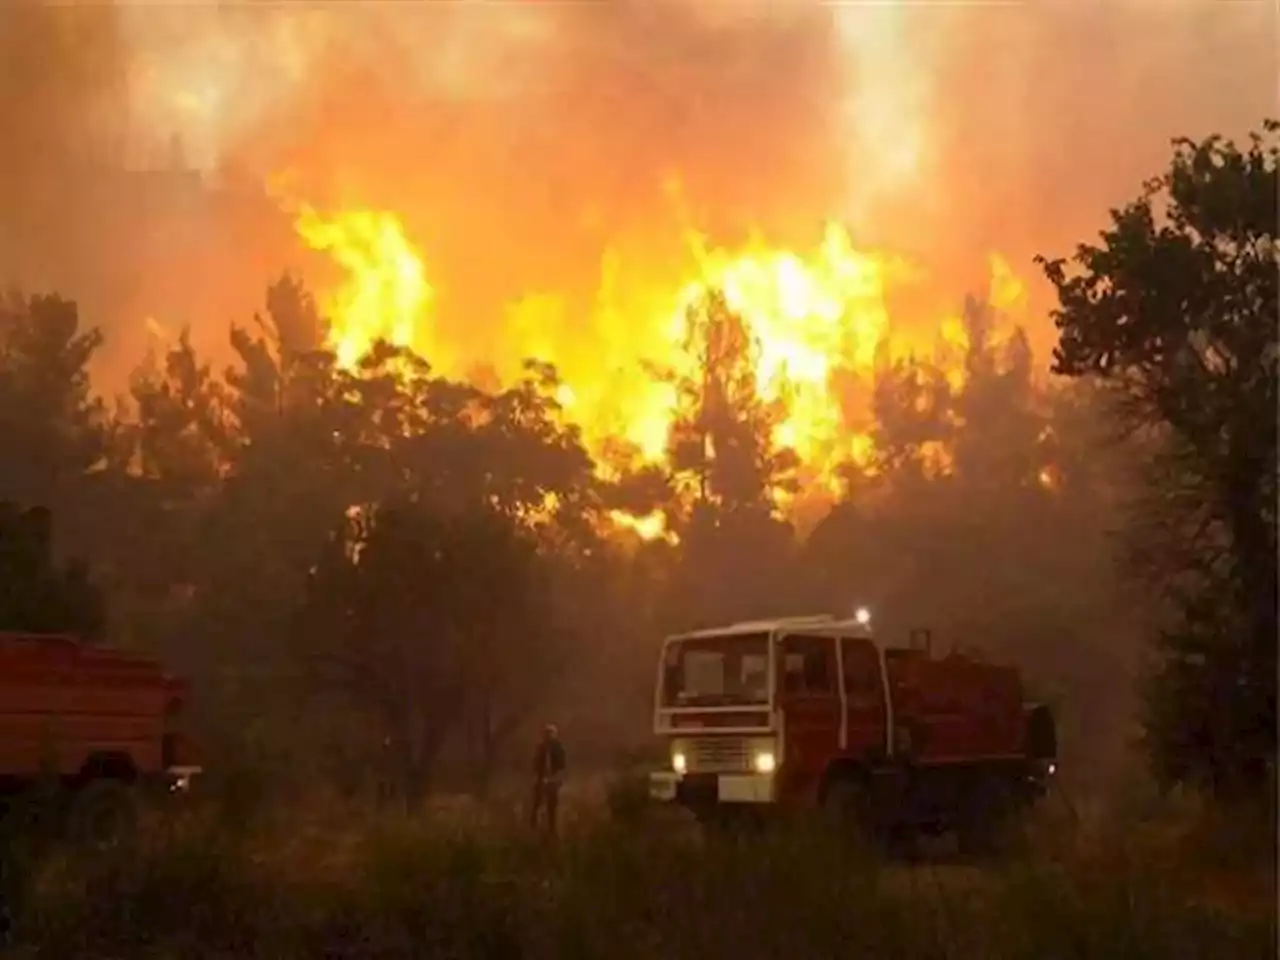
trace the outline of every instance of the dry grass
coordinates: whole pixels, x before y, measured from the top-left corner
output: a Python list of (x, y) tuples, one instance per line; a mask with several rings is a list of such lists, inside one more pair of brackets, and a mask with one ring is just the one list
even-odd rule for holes
[(133, 846), (105, 856), (55, 850), (30, 875), (18, 934), (28, 956), (64, 958), (481, 958), (641, 960), (850, 956), (998, 960), (1089, 957), (1175, 958), (1268, 956), (1276, 941), (1274, 872), (1252, 871), (1240, 856), (1242, 818), (1230, 821), (1238, 836), (1221, 849), (1213, 847), (1223, 827), (1182, 809), (1120, 823), (1097, 819), (1069, 829), (1052, 816), (1041, 819), (1018, 854), (993, 864), (884, 865), (839, 838), (806, 824), (782, 825), (747, 836), (707, 837), (647, 814), (622, 785), (605, 793), (617, 816), (609, 819), (593, 796), (571, 798), (566, 834), (555, 844), (540, 842), (521, 827), (516, 804), (438, 806), (411, 816), (318, 802), (311, 809), (278, 809), (239, 829), (211, 808), (149, 820)]

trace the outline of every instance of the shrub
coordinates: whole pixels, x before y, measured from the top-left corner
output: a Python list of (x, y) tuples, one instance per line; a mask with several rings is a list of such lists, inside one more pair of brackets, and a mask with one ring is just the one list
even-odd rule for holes
[(812, 823), (781, 824), (765, 830), (705, 835), (656, 821), (645, 831), (624, 820), (601, 820), (550, 844), (514, 825), (486, 827), (442, 817), (324, 809), (312, 817), (298, 814), (231, 832), (212, 813), (147, 824), (134, 848), (94, 857), (65, 850), (43, 860), (17, 931), (33, 956), (76, 957), (360, 957), (648, 960), (652, 958), (784, 958), (850, 955), (1006, 960), (1110, 956), (1178, 958), (1261, 955), (1275, 942), (1274, 899), (1229, 911), (1202, 894), (1195, 869), (1170, 870), (1168, 856), (1144, 839), (1151, 831), (1129, 830), (1129, 841), (1071, 851), (1061, 844), (993, 864), (884, 865)]

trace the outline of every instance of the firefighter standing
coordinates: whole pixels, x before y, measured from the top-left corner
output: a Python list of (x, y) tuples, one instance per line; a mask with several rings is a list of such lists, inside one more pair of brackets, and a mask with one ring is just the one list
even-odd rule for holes
[(557, 727), (553, 724), (548, 724), (533, 756), (535, 781), (530, 816), (530, 825), (536, 829), (539, 821), (539, 813), (545, 810), (547, 834), (556, 833), (556, 822), (559, 794), (563, 781), (566, 764), (564, 747), (559, 738)]

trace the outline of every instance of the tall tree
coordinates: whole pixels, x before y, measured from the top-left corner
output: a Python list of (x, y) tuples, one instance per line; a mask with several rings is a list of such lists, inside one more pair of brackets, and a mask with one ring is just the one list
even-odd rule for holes
[(184, 649), (180, 664), (202, 677), (213, 733), (241, 755), (253, 754), (275, 764), (317, 753), (312, 730), (301, 734), (285, 721), (306, 691), (293, 650), (285, 640), (291, 615), (306, 582), (307, 572), (326, 542), (332, 519), (348, 506), (374, 497), (358, 485), (355, 464), (364, 449), (377, 447), (365, 427), (371, 416), (330, 354), (316, 349), (307, 332), (318, 325), (310, 298), (302, 288), (286, 277), (267, 290), (267, 310), (245, 327), (232, 326), (229, 339), (239, 362), (226, 371), (222, 402), (226, 420), (225, 463), (216, 493), (197, 513), (200, 522), (194, 536), (193, 594), (179, 638)]
[(789, 603), (784, 575), (794, 544), (794, 530), (776, 515), (779, 496), (795, 492), (796, 454), (774, 442), (774, 431), (783, 407), (762, 397), (756, 374), (757, 345), (742, 318), (733, 312), (720, 291), (712, 291), (686, 311), (685, 351), (689, 367), (673, 377), (677, 398), (677, 414), (670, 431), (669, 450), (676, 488), (685, 495), (678, 528), (681, 542), (667, 606), (670, 620), (683, 623), (784, 612)]
[(88, 364), (103, 340), (97, 330), (82, 331), (76, 304), (55, 296), (25, 297), (15, 294), (0, 299), (0, 462), (5, 465), (0, 478), (0, 494), (24, 502), (51, 502), (69, 493), (90, 469), (101, 464), (106, 452), (105, 414), (101, 402), (90, 395)]
[(210, 490), (227, 464), (231, 441), (223, 386), (212, 376), (209, 366), (200, 362), (189, 339), (189, 332), (184, 330), (176, 344), (167, 352), (161, 369), (142, 369), (135, 376), (130, 390), (137, 414), (133, 432), (136, 443), (133, 466), (140, 476), (157, 482), (161, 498), (186, 501)]
[[(333, 518), (357, 506), (375, 519), (386, 502), (435, 516), (470, 516), (478, 511), (495, 513), (536, 538), (541, 549), (590, 548), (590, 519), (595, 509), (590, 461), (575, 432), (554, 418), (555, 371), (535, 367), (510, 388), (493, 394), (435, 376), (424, 361), (407, 351), (379, 343), (352, 369), (339, 368), (330, 352), (316, 349), (307, 332), (318, 325), (309, 296), (287, 278), (269, 290), (267, 316), (254, 319), (256, 329), (233, 329), (232, 342), (242, 361), (228, 373), (227, 409), (234, 431), (227, 471), (201, 537), (203, 566), (192, 632), (207, 634), (205, 646), (216, 655), (217, 675), (229, 702), (267, 704), (317, 692), (297, 656), (307, 649), (280, 643), (311, 568), (330, 540)], [(527, 705), (506, 676), (474, 675), (476, 691), (489, 691), (487, 703), (469, 699), (464, 708), (484, 764), (490, 763)], [(287, 752), (301, 745), (271, 735), (271, 747)], [(276, 726), (262, 707), (252, 721), (268, 730)], [(396, 743), (404, 746), (403, 731), (395, 731)]]
[[(487, 506), (557, 539), (589, 540), (590, 522), (599, 510), (590, 458), (583, 446), (577, 429), (559, 420), (553, 396), (559, 384), (554, 368), (530, 362), (523, 377), (508, 388), (489, 393), (464, 384), (425, 375), (408, 376), (394, 369), (383, 371), (378, 379), (364, 378), (363, 389), (370, 392), (364, 404), (378, 410), (393, 440), (388, 455), (396, 480), (392, 489), (447, 511)], [(398, 390), (402, 401), (393, 405), (388, 398)]]
[(485, 737), (493, 737), (524, 712), (549, 681), (551, 671), (538, 669), (557, 632), (548, 598), (546, 571), (534, 541), (503, 515), (489, 508), (444, 515), (407, 504), (378, 506), (347, 516), (313, 571), (296, 624), (298, 639), (310, 656), (318, 678), (375, 723), (397, 757), (400, 785), (411, 800), (430, 787), (439, 752), (470, 715), (483, 719)]
[(200, 570), (197, 530), (203, 514), (221, 493), (220, 479), (227, 460), (230, 437), (223, 386), (200, 361), (185, 331), (160, 358), (150, 352), (131, 378), (130, 392), (111, 425), (109, 466), (97, 476), (91, 504), (104, 519), (94, 551), (99, 577), (111, 598), (117, 640), (157, 648), (167, 656), (176, 652), (166, 642), (187, 633), (170, 622)]
[(1160, 663), (1149, 692), (1146, 726), (1155, 770), (1167, 780), (1207, 783), (1219, 791), (1261, 785), (1276, 750), (1277, 529), (1277, 244), (1277, 124), (1269, 121), (1245, 148), (1216, 136), (1197, 142), (1178, 140), (1169, 171), (1149, 183), (1137, 200), (1114, 213), (1100, 245), (1080, 245), (1071, 261), (1040, 259), (1058, 294), (1056, 372), (1105, 382), (1116, 392), (1128, 426), (1155, 449), (1148, 507), (1139, 542), (1146, 571), (1159, 583), (1170, 619), (1158, 639)]
[(1043, 465), (1040, 437), (1045, 425), (1040, 395), (1033, 380), (1031, 349), (1024, 330), (1017, 327), (1002, 337), (997, 327), (999, 316), (991, 305), (969, 297), (965, 302), (964, 316), (968, 342), (965, 357), (965, 378), (962, 390), (956, 398), (953, 411), (961, 427), (955, 433), (955, 468), (965, 485), (997, 492), (1003, 498), (1037, 488), (1038, 475)]
[(793, 452), (778, 449), (772, 438), (781, 408), (761, 398), (755, 364), (758, 348), (741, 317), (732, 312), (720, 291), (712, 291), (700, 302), (690, 306), (686, 315), (685, 354), (691, 361), (691, 370), (675, 378), (678, 408), (670, 439), (671, 457), (675, 473), (687, 475), (698, 500), (715, 504), (726, 510), (772, 508), (777, 492), (792, 481), (796, 460)]
[(856, 468), (849, 468), (850, 491), (867, 488), (876, 479), (889, 481), (896, 487), (917, 483), (940, 472), (951, 450), (955, 427), (953, 421), (954, 391), (942, 369), (915, 358), (891, 360), (883, 349), (878, 357), (872, 396), (875, 426), (872, 432), (875, 452), (871, 478), (859, 477)]
[(89, 366), (103, 339), (98, 330), (83, 328), (76, 303), (54, 295), (23, 296), (16, 293), (0, 297), (0, 465), (0, 499), (47, 505), (59, 518), (54, 552), (97, 558), (101, 548), (122, 534), (116, 522), (117, 508), (104, 469), (108, 462), (110, 431), (104, 404), (91, 391)]
[(104, 626), (104, 604), (101, 594), (89, 578), (87, 566), (74, 560), (64, 568), (56, 566), (52, 554), (52, 516), (46, 508), (38, 507), (21, 510), (11, 503), (0, 501), (0, 630), (36, 633), (70, 633), (85, 639), (99, 639)]

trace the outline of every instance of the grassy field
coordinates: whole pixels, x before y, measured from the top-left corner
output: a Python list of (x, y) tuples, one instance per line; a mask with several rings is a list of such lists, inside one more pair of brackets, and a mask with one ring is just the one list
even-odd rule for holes
[(961, 864), (935, 858), (912, 864), (884, 864), (840, 837), (806, 824), (779, 825), (747, 836), (706, 837), (666, 816), (654, 816), (619, 793), (610, 805), (579, 797), (558, 842), (531, 838), (513, 809), (442, 805), (411, 815), (317, 803), (312, 808), (283, 807), (247, 821), (212, 808), (148, 818), (133, 845), (102, 855), (52, 848), (28, 864), (15, 956), (65, 958), (516, 958), (638, 960), (864, 957), (937, 958), (1245, 958), (1273, 956), (1276, 940), (1273, 858), (1244, 821), (1165, 811), (1083, 824), (1046, 813), (998, 863)]

